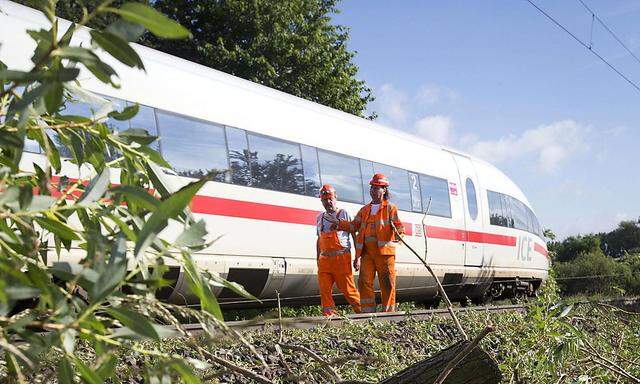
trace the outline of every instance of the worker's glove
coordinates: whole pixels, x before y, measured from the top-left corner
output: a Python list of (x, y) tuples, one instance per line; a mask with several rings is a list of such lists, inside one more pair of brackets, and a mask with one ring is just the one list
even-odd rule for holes
[(359, 271), (360, 267), (360, 258), (358, 257), (354, 259), (353, 263), (353, 267), (355, 271)]

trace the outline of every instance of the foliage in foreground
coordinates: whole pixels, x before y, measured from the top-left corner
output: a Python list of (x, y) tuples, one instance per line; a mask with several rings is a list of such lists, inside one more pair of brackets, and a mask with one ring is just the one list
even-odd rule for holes
[[(280, 333), (277, 327), (244, 333), (245, 342), (221, 336), (214, 344), (213, 353), (202, 361), (211, 366), (198, 372), (199, 377), (214, 383), (239, 382), (286, 383), (290, 382), (323, 383), (345, 380), (374, 383), (393, 374), (407, 366), (434, 354), (458, 340), (459, 336), (450, 319), (435, 317), (428, 321), (417, 321), (408, 316), (405, 321), (394, 323), (367, 322), (349, 324), (343, 327), (322, 326), (311, 330), (285, 330)], [(608, 383), (632, 381), (640, 377), (640, 366), (637, 362), (637, 350), (640, 345), (640, 314), (594, 303), (577, 307), (559, 302), (552, 280), (546, 291), (525, 313), (512, 312), (496, 314), (468, 313), (459, 316), (469, 335), (477, 334), (486, 324), (493, 324), (496, 331), (485, 338), (481, 345), (498, 363), (507, 383)], [(141, 380), (147, 366), (155, 364), (155, 357), (142, 355), (132, 350), (121, 349), (118, 354), (117, 377), (124, 382)], [(199, 355), (190, 340), (179, 338), (158, 342), (140, 342), (138, 345), (185, 357)], [(51, 363), (32, 377), (37, 381), (53, 375), (57, 357), (54, 352), (47, 355)], [(216, 359), (223, 359), (232, 365), (219, 364)]]
[[(117, 73), (94, 52), (99, 49), (127, 66), (144, 70), (144, 64), (128, 43), (146, 28), (160, 38), (186, 38), (190, 32), (149, 7), (136, 3), (127, 3), (116, 9), (104, 3), (91, 12), (84, 12), (80, 25), (61, 23), (54, 17), (55, 1), (41, 3), (51, 28), (27, 31), (37, 46), (31, 59), (33, 66), (30, 71), (13, 70), (0, 63), (0, 320), (1, 382), (32, 382), (32, 373), (39, 370), (45, 354), (55, 356), (56, 375), (46, 377), (46, 381), (101, 383), (115, 378), (120, 353), (129, 352), (153, 360), (139, 373), (148, 381), (180, 377), (180, 381), (199, 382), (192, 369), (207, 367), (200, 359), (209, 353), (209, 344), (200, 340), (189, 359), (136, 342), (141, 339), (159, 340), (173, 333), (183, 333), (178, 318), (188, 316), (203, 323), (206, 331), (224, 327), (220, 309), (212, 292), (212, 284), (224, 285), (242, 294), (247, 294), (240, 287), (197, 269), (190, 257), (191, 252), (207, 246), (205, 224), (194, 220), (186, 209), (191, 199), (207, 179), (198, 180), (173, 193), (167, 188), (160, 166), (170, 167), (151, 146), (156, 138), (138, 127), (115, 132), (106, 123), (107, 119), (128, 120), (138, 112), (137, 104), (116, 112), (113, 104), (82, 89), (76, 81), (82, 68), (106, 84), (117, 86)], [(202, 311), (175, 308), (156, 299), (155, 292), (169, 283), (163, 277), (170, 259), (184, 270), (191, 289), (200, 299)], [(94, 17), (107, 14), (117, 20), (103, 31), (90, 30), (91, 45), (71, 46), (71, 39), (75, 32)], [(74, 116), (65, 107), (71, 98), (97, 106), (92, 116)], [(38, 144), (44, 156), (29, 163), (23, 150), (27, 141)], [(158, 234), (173, 221), (177, 237), (169, 242)], [(178, 331), (172, 332), (159, 324), (173, 324)]]

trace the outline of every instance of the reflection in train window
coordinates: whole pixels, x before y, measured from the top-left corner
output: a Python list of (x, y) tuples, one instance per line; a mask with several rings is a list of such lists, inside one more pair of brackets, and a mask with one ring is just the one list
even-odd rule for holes
[(370, 199), (370, 187), (369, 183), (371, 179), (374, 174), (373, 162), (366, 160), (360, 159), (360, 165), (361, 175), (363, 194), (363, 201), (367, 203)]
[(304, 194), (304, 188), (303, 175), (299, 145), (257, 135), (249, 134), (249, 146), (251, 150), (252, 160), (251, 167), (252, 181), (252, 185), (256, 187), (285, 192)]
[(332, 185), (336, 190), (339, 200), (359, 203), (363, 202), (363, 195), (360, 170), (358, 159), (318, 150), (320, 164), (321, 178), (323, 183)]
[(526, 206), (518, 200), (514, 198), (509, 196), (511, 211), (514, 222), (514, 228), (529, 231), (528, 224), (529, 218), (527, 213)]
[(250, 158), (250, 154), (247, 142), (247, 136), (245, 131), (237, 128), (229, 127), (225, 127), (226, 133), (229, 162), (231, 173), (231, 182), (234, 184), (247, 186), (251, 184)]
[(228, 167), (223, 127), (176, 115), (168, 112), (158, 111), (158, 122), (162, 132), (163, 150), (163, 156), (174, 168), (177, 173), (182, 176), (198, 178), (203, 176), (212, 171), (217, 171), (214, 180), (223, 181)]
[(514, 221), (513, 216), (511, 210), (510, 197), (506, 195), (502, 194), (500, 194), (501, 196), (501, 200), (504, 214), (507, 219), (507, 223), (506, 227), (513, 228), (514, 226)]
[[(130, 126), (133, 128), (138, 128), (146, 130), (150, 135), (154, 136), (158, 136), (158, 130), (156, 126), (156, 120), (154, 110), (153, 108), (147, 106), (139, 105), (139, 111), (133, 118), (129, 120)], [(158, 150), (160, 146), (160, 141), (156, 139), (151, 145), (152, 148)], [(132, 105), (133, 103), (126, 102), (128, 106)]]
[(374, 173), (381, 173), (388, 177), (390, 183), (389, 190), (391, 197), (390, 201), (397, 205), (398, 209), (407, 211), (411, 211), (411, 198), (409, 188), (409, 180), (407, 171), (402, 169), (381, 164), (374, 163)]
[(305, 145), (301, 145), (305, 190), (305, 195), (317, 197), (321, 186), (320, 173), (319, 169), (318, 156), (316, 148)]
[[(422, 200), (422, 208), (425, 212), (429, 208), (428, 213), (429, 215), (445, 217), (451, 218), (451, 206), (449, 194), (448, 184), (447, 180), (421, 174), (419, 175)], [(429, 198), (431, 200), (429, 206)]]
[(509, 219), (505, 213), (505, 209), (503, 208), (501, 194), (491, 191), (487, 191), (489, 209), (490, 217), (490, 224), (495, 225), (507, 227), (509, 226)]

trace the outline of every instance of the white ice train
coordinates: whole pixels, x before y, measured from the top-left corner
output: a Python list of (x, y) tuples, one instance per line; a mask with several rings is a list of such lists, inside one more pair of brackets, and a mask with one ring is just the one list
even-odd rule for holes
[[(318, 301), (315, 252), (315, 217), (322, 208), (316, 193), (322, 184), (332, 184), (338, 191), (340, 206), (354, 215), (368, 200), (368, 179), (378, 171), (390, 177), (392, 195), (408, 235), (405, 239), (420, 253), (424, 251), (423, 230), (428, 232), (428, 260), (454, 300), (463, 300), (533, 293), (547, 276), (549, 263), (541, 227), (525, 195), (505, 174), (486, 162), (450, 148), (430, 143), (405, 133), (142, 46), (134, 46), (146, 65), (146, 73), (111, 62), (121, 77), (122, 89), (106, 87), (87, 72), (81, 74), (82, 86), (117, 102), (140, 103), (140, 112), (128, 125), (144, 128), (160, 136), (159, 149), (176, 170), (170, 181), (178, 186), (213, 168), (228, 170), (216, 181), (207, 183), (191, 203), (194, 214), (205, 219), (212, 235), (225, 235), (211, 247), (195, 255), (196, 263), (242, 284), (249, 292), (269, 303), (279, 292), (282, 299), (307, 304)], [(0, 59), (13, 68), (29, 69), (33, 42), (23, 31), (48, 25), (40, 12), (4, 0), (0, 0)], [(404, 246), (399, 248), (396, 260), (398, 299), (429, 301), (435, 296), (435, 285), (420, 262)], [(176, 283), (168, 299), (177, 303), (194, 302), (179, 267), (169, 272)], [(244, 304), (244, 300), (221, 288), (215, 294), (229, 305)], [(36, 147), (30, 146), (23, 166), (43, 160)], [(89, 34), (80, 30), (74, 42), (88, 44)], [(74, 113), (91, 113), (88, 105), (74, 104)], [(428, 199), (432, 200), (424, 228), (422, 222)], [(73, 177), (77, 171), (69, 164), (63, 172)]]

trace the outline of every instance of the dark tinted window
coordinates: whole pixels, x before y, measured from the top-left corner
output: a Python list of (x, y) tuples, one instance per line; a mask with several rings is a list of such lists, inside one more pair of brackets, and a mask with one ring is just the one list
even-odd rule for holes
[[(428, 214), (430, 215), (446, 217), (451, 217), (451, 207), (447, 180), (421, 174), (419, 175), (421, 195), (422, 197), (422, 207), (423, 211), (426, 211), (428, 206)], [(429, 204), (429, 199), (431, 200)]]
[(164, 158), (171, 164), (179, 175), (190, 177), (201, 177), (214, 170), (218, 171), (214, 180), (223, 181), (228, 167), (224, 134), (223, 128), (213, 124), (191, 119), (166, 112), (158, 111), (158, 121), (162, 133), (163, 151)]
[(411, 198), (409, 188), (408, 172), (402, 169), (385, 165), (374, 163), (374, 173), (383, 173), (389, 180), (390, 185), (389, 189), (391, 196), (391, 200), (399, 209), (404, 210), (411, 211)]
[(511, 212), (514, 223), (514, 228), (524, 230), (529, 230), (528, 226), (529, 216), (525, 205), (518, 200), (512, 197), (508, 197), (510, 202)]
[(252, 185), (256, 187), (286, 192), (304, 194), (304, 185), (300, 149), (299, 145), (257, 135), (249, 134), (249, 145), (253, 158), (251, 166), (252, 181)]
[(247, 142), (247, 136), (244, 130), (230, 127), (225, 127), (227, 140), (229, 161), (231, 173), (231, 181), (233, 184), (244, 185), (251, 185), (250, 158)]
[(304, 145), (301, 145), (302, 160), (304, 176), (305, 192), (306, 195), (315, 197), (319, 196), (319, 192), (321, 185), (319, 165), (318, 160), (318, 156), (316, 148)]
[(332, 185), (336, 190), (339, 200), (361, 203), (363, 202), (363, 193), (359, 163), (358, 159), (331, 153), (321, 150), (318, 151), (320, 164), (321, 178), (323, 183)]
[(515, 228), (527, 231), (542, 237), (540, 225), (537, 218), (530, 208), (517, 199), (507, 195), (491, 191), (487, 191), (488, 200), (490, 212), (490, 223), (494, 225)]
[(514, 223), (511, 206), (510, 199), (512, 199), (508, 196), (503, 194), (500, 194), (502, 203), (503, 210), (504, 216), (505, 214), (507, 221), (507, 225), (505, 226), (512, 228), (514, 227)]
[(467, 205), (469, 214), (472, 220), (476, 220), (478, 212), (476, 193), (474, 184), (472, 180), (468, 178), (465, 183), (467, 199)]
[(369, 183), (375, 173), (374, 170), (373, 162), (366, 160), (360, 159), (360, 167), (362, 178), (361, 176), (362, 181), (363, 199), (366, 202), (370, 200), (370, 185)]
[(529, 214), (531, 227), (530, 230), (533, 233), (537, 234), (541, 234), (540, 226), (537, 218), (533, 212), (527, 207), (528, 212)]
[(422, 212), (422, 208), (419, 179), (418, 175), (414, 173), (409, 173), (409, 184), (411, 195), (411, 207), (413, 211), (418, 212)]

